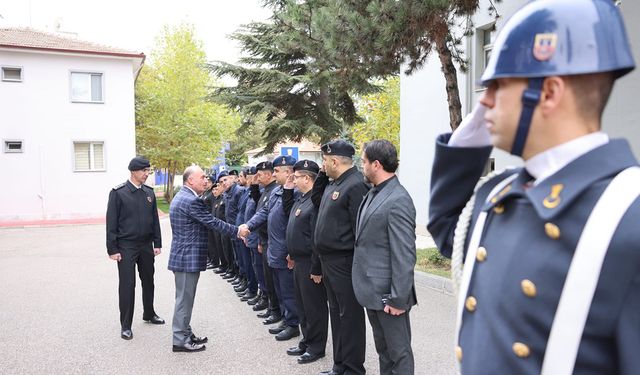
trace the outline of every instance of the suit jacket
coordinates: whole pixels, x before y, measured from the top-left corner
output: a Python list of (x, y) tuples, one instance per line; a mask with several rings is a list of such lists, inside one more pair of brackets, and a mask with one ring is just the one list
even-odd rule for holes
[(173, 199), (170, 206), (170, 220), (172, 232), (172, 241), (168, 269), (175, 272), (198, 272), (206, 270), (207, 252), (207, 229), (213, 230), (232, 237), (236, 235), (238, 231), (237, 227), (226, 223), (212, 216), (204, 201), (198, 197), (187, 187), (183, 187)]
[(384, 310), (383, 297), (387, 300), (386, 304), (399, 309), (407, 310), (417, 303), (414, 282), (414, 269), (416, 261), (415, 230), (416, 211), (411, 197), (395, 176), (375, 195), (365, 212), (361, 210), (372, 195), (371, 191), (360, 206), (356, 227), (355, 247), (352, 274), (352, 281), (355, 294), (359, 303), (368, 309), (377, 310)]

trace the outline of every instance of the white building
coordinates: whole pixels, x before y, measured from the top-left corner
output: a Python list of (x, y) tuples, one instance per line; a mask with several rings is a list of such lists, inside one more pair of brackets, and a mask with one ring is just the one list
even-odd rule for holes
[[(435, 139), (437, 135), (450, 131), (448, 109), (445, 88), (445, 82), (437, 54), (433, 52), (427, 64), (419, 71), (410, 76), (401, 75), (401, 127), (400, 131), (402, 172), (400, 179), (411, 195), (416, 206), (418, 230), (424, 230), (428, 219), (428, 207), (431, 170), (435, 147)], [(521, 0), (495, 2), (498, 18), (489, 14), (488, 10), (490, 5), (488, 0), (481, 0), (478, 12), (472, 19), (475, 30), (474, 34), (467, 38), (464, 46), (470, 63), (468, 74), (459, 73), (458, 78), (463, 114), (468, 114), (484, 90), (475, 84), (483, 72), (485, 61), (491, 52), (492, 42), (508, 18), (527, 1)], [(640, 126), (637, 122), (640, 117), (640, 107), (636, 102), (634, 93), (640, 92), (640, 67), (617, 82), (604, 115), (603, 122), (604, 131), (613, 137), (625, 137), (629, 139), (636, 155), (640, 157)], [(636, 63), (640, 63), (640, 2), (625, 0), (620, 5), (624, 16)], [(492, 157), (496, 171), (508, 166), (521, 165), (521, 160), (499, 150), (494, 150)]]
[(145, 58), (144, 54), (82, 41), (72, 37), (38, 31), (27, 28), (0, 28), (0, 105), (2, 116), (0, 123), (0, 174), (3, 178), (0, 199), (0, 221), (89, 218), (101, 217), (105, 215), (109, 189), (128, 178), (127, 164), (135, 154), (134, 82)]

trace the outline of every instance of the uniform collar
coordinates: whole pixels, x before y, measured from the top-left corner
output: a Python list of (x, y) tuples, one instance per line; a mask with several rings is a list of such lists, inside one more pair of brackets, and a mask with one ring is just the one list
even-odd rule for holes
[(142, 186), (138, 187), (134, 184), (130, 181), (132, 180), (127, 180), (127, 185), (130, 191), (133, 192), (134, 192), (142, 188)]
[(339, 185), (352, 174), (356, 172), (357, 171), (357, 167), (356, 166), (352, 166), (352, 167), (348, 169), (344, 172), (337, 178), (333, 181), (333, 184), (338, 185)]
[(525, 167), (527, 171), (535, 180), (534, 185), (537, 185), (547, 178), (560, 170), (572, 161), (594, 149), (603, 145), (609, 142), (609, 138), (604, 132), (596, 132), (578, 138), (552, 148), (536, 155), (525, 162)]
[(511, 198), (518, 196), (524, 196), (530, 201), (540, 218), (544, 220), (550, 220), (559, 214), (575, 200), (583, 192), (597, 181), (610, 177), (627, 168), (637, 164), (627, 141), (623, 139), (616, 139), (602, 145), (580, 156), (534, 186), (528, 187), (531, 177), (525, 169), (520, 169), (516, 178), (493, 196), (489, 200), (482, 209), (486, 210), (494, 207)]

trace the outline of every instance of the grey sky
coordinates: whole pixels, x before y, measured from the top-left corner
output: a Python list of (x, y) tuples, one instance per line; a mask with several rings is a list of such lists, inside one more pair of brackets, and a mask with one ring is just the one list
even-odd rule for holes
[(79, 38), (87, 40), (143, 52), (150, 56), (154, 41), (165, 24), (173, 25), (186, 22), (194, 25), (197, 37), (204, 42), (208, 59), (235, 62), (240, 54), (234, 42), (227, 39), (227, 35), (237, 30), (240, 25), (254, 21), (266, 20), (270, 14), (268, 10), (261, 7), (261, 0), (183, 0), (179, 1), (159, 0), (111, 0), (107, 1), (77, 0), (0, 0), (0, 26), (30, 26), (37, 29), (53, 31), (56, 23), (60, 23), (62, 31), (77, 33)]

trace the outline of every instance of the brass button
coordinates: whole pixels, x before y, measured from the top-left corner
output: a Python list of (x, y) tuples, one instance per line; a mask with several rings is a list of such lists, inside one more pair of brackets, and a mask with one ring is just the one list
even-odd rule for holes
[(514, 353), (520, 358), (527, 358), (530, 354), (530, 350), (528, 346), (524, 344), (519, 342), (515, 342), (512, 347)]
[(545, 231), (548, 237), (555, 240), (559, 238), (560, 236), (560, 228), (556, 225), (552, 223), (546, 223), (545, 226)]
[(490, 202), (495, 204), (496, 203), (498, 199), (497, 197), (493, 197), (490, 201)]
[(536, 296), (537, 295), (537, 291), (536, 286), (533, 282), (527, 279), (525, 279), (521, 281), (521, 286), (523, 293), (527, 296), (532, 298)]
[(456, 346), (455, 350), (455, 354), (458, 361), (461, 362), (463, 353), (462, 352), (462, 348), (460, 346)]
[(465, 304), (466, 309), (470, 312), (474, 312), (476, 310), (477, 302), (476, 298), (472, 296), (470, 296), (466, 299)]
[(482, 262), (486, 260), (487, 256), (487, 252), (485, 248), (483, 247), (479, 247), (477, 250), (476, 256), (476, 260), (479, 262)]
[(493, 209), (494, 213), (498, 214), (499, 215), (503, 213), (505, 209), (503, 204), (497, 204)]

